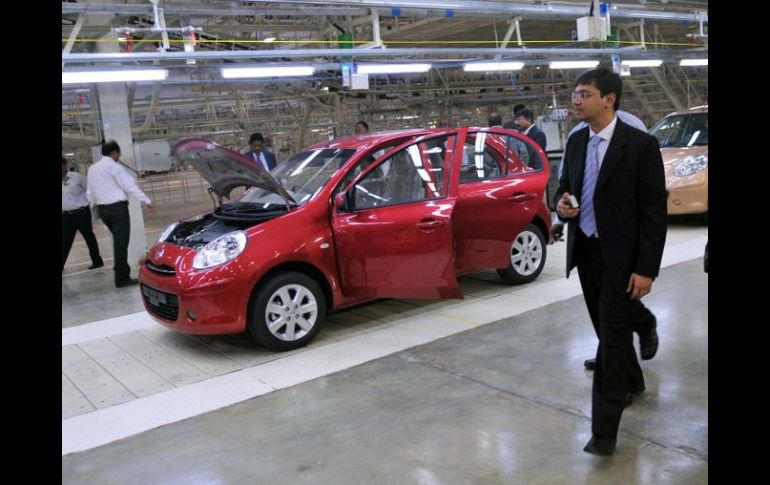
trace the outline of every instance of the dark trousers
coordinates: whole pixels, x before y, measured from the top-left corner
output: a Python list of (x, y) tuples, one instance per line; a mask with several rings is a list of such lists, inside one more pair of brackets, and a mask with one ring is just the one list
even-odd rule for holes
[(580, 281), (587, 308), (599, 340), (596, 356), (596, 365), (593, 378), (592, 403), (592, 429), (594, 436), (616, 438), (621, 417), (626, 401), (627, 392), (641, 392), (645, 387), (643, 375), (633, 345), (633, 331), (648, 331), (656, 325), (654, 315), (638, 300), (631, 300), (626, 290), (628, 281), (614, 281), (607, 276), (607, 270), (601, 252), (599, 239), (587, 237), (578, 229), (575, 245), (575, 254)]
[(130, 235), (130, 220), (127, 200), (107, 205), (98, 205), (97, 207), (100, 218), (111, 232), (113, 237), (114, 263), (114, 280), (116, 285), (124, 283), (130, 279), (130, 267), (127, 260), (128, 247)]
[(103, 264), (96, 238), (93, 232), (92, 226), (91, 213), (88, 206), (65, 213), (62, 213), (62, 272), (74, 241), (75, 235), (79, 231), (86, 243), (89, 251), (89, 255), (93, 264)]

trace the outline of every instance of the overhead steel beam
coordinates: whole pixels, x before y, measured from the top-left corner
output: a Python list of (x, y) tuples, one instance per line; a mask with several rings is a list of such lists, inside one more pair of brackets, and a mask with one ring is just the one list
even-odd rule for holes
[[(464, 15), (486, 17), (493, 15), (503, 15), (510, 16), (525, 15), (529, 18), (548, 18), (559, 17), (576, 19), (587, 15), (589, 4), (581, 5), (528, 4), (505, 2), (495, 2), (479, 0), (459, 1), (398, 0), (394, 1), (372, 0), (334, 0), (334, 5), (350, 5), (350, 7), (328, 7), (329, 0), (281, 0), (269, 4), (304, 4), (298, 7), (281, 9), (272, 7), (211, 7), (164, 4), (165, 13), (171, 15), (192, 15), (233, 16), (247, 15), (326, 16), (369, 15), (369, 7), (378, 8), (380, 16), (393, 16), (397, 13), (401, 16), (453, 16), (460, 12)], [(688, 13), (670, 12), (647, 9), (612, 8), (611, 13), (612, 18), (625, 18), (680, 22), (685, 21), (708, 22), (708, 13), (703, 11)], [(62, 13), (81, 13), (145, 14), (151, 12), (151, 6), (127, 4), (118, 5), (69, 3), (62, 3)], [(308, 7), (307, 4), (319, 4), (325, 7)], [(402, 9), (398, 13), (393, 9)]]
[[(94, 53), (71, 53), (62, 55), (62, 61), (67, 63), (78, 62), (129, 62), (162, 60), (213, 59), (217, 60), (232, 59), (304, 58), (331, 57), (349, 56), (363, 58), (400, 57), (403, 62), (407, 56), (426, 58), (444, 55), (497, 55), (517, 57), (550, 56), (592, 56), (612, 54), (624, 54), (640, 52), (637, 48), (604, 48), (600, 49), (582, 48), (424, 48), (355, 49), (302, 49), (218, 51), (177, 52)], [(646, 54), (668, 57), (676, 56), (682, 58), (702, 56), (703, 50), (696, 51), (688, 50), (657, 50)]]
[[(401, 8), (424, 9), (441, 12), (452, 12), (456, 11), (493, 13), (514, 16), (526, 14), (556, 16), (564, 16), (576, 18), (586, 16), (590, 5), (590, 1), (583, 5), (558, 5), (549, 3), (541, 4), (502, 2), (496, 2), (481, 0), (443, 0), (439, 2), (432, 0), (334, 0), (334, 5), (343, 5), (375, 7), (391, 10), (395, 8)], [(610, 15), (615, 18), (631, 18), (636, 19), (643, 18), (664, 21), (703, 21), (708, 22), (708, 14), (702, 11), (691, 13), (668, 12), (649, 9), (636, 9), (612, 8)], [(279, 0), (270, 2), (274, 4), (319, 4), (328, 5), (330, 0)]]
[[(176, 4), (163, 4), (164, 13), (168, 15), (195, 15), (218, 16), (246, 16), (263, 15), (286, 16), (322, 16), (369, 15), (369, 8), (342, 7), (338, 8), (330, 7), (265, 8), (253, 7), (218, 7), (188, 6)], [(62, 13), (117, 14), (131, 15), (152, 14), (152, 6), (148, 4), (118, 4), (74, 3), (62, 3)]]

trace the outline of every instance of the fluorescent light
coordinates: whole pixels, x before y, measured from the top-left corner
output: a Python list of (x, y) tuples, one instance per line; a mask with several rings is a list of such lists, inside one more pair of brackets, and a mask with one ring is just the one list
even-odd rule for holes
[(308, 76), (314, 74), (315, 66), (296, 66), (282, 67), (274, 66), (272, 67), (240, 68), (221, 68), (222, 76), (227, 79), (234, 78), (259, 78), (272, 77), (295, 76)]
[(708, 59), (682, 59), (679, 63), (680, 66), (708, 66)]
[(68, 152), (70, 153), (65, 153), (66, 158), (67, 157), (71, 157), (75, 155), (74, 152)]
[(266, 37), (263, 41), (263, 42), (268, 43), (274, 42), (276, 39), (276, 37)]
[(463, 70), (467, 72), (492, 71), (507, 71), (520, 70), (524, 67), (524, 62), (510, 61), (502, 61), (498, 62), (488, 62), (466, 63), (463, 64)]
[(167, 78), (169, 73), (167, 69), (143, 69), (139, 70), (121, 70), (99, 71), (88, 71), (66, 72), (62, 72), (62, 84), (88, 83), (109, 82), (151, 81), (163, 80)]
[(551, 61), (549, 64), (549, 68), (554, 69), (566, 69), (589, 68), (594, 68), (599, 65), (599, 61)]
[(408, 64), (359, 64), (357, 71), (360, 74), (386, 74), (417, 73), (426, 72), (431, 69), (431, 64), (421, 63), (412, 63)]
[(625, 60), (621, 62), (621, 65), (625, 65), (631, 67), (658, 67), (662, 64), (663, 60), (656, 60)]

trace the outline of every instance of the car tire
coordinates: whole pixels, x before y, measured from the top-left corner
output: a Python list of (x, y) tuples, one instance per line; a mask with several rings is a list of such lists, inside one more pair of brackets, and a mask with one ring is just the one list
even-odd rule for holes
[(511, 284), (523, 284), (536, 280), (546, 263), (546, 242), (543, 233), (537, 225), (530, 223), (514, 238), (509, 250), (509, 266), (505, 269), (497, 269), (498, 273), (503, 280)]
[(297, 272), (282, 272), (274, 275), (262, 282), (254, 295), (249, 316), (248, 329), (253, 338), (260, 344), (271, 351), (286, 351), (302, 347), (311, 341), (319, 331), (325, 319), (326, 311), (326, 302), (323, 291), (315, 280), (305, 274)]

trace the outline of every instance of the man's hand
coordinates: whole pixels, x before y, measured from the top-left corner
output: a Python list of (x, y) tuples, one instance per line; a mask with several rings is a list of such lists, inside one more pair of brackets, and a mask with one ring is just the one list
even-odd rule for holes
[(146, 206), (149, 212), (154, 213), (155, 211), (155, 207), (151, 202), (150, 204), (146, 204)]
[(627, 292), (630, 293), (630, 298), (636, 300), (640, 299), (650, 293), (653, 280), (651, 277), (640, 275), (636, 273), (632, 273), (628, 285)]
[(569, 219), (573, 218), (577, 216), (579, 212), (579, 208), (571, 208), (568, 203), (570, 193), (566, 192), (562, 194), (562, 195), (557, 205), (557, 212), (562, 218)]

